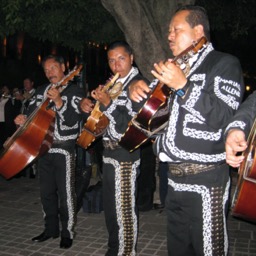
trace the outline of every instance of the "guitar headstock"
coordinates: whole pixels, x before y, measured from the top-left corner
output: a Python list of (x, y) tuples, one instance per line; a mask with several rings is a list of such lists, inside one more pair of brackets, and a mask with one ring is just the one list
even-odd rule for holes
[(197, 41), (198, 42), (193, 42), (188, 48), (183, 51), (177, 56), (173, 59), (173, 63), (174, 62), (180, 65), (180, 64), (185, 63), (192, 57), (206, 44), (207, 40), (204, 36)]
[(113, 86), (113, 85), (118, 78), (119, 78), (120, 74), (118, 73), (117, 72), (114, 76), (110, 77), (105, 85), (103, 90), (106, 91), (112, 86)]
[(73, 80), (73, 78), (78, 75), (79, 75), (79, 74), (81, 71), (83, 67), (82, 63), (81, 65), (80, 63), (79, 65), (74, 67), (59, 83), (59, 86), (63, 86), (67, 84), (69, 81)]
[(190, 70), (189, 59), (193, 57), (199, 50), (203, 48), (203, 46), (207, 43), (207, 39), (205, 37), (201, 37), (197, 42), (193, 42), (188, 48), (183, 51), (177, 56), (174, 58), (172, 62), (176, 63), (182, 70), (185, 75), (187, 75), (188, 74)]

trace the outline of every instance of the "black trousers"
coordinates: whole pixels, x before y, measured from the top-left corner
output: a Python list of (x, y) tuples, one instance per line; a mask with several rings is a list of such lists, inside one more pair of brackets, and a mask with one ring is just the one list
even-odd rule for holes
[(156, 180), (155, 176), (156, 168), (156, 158), (153, 151), (152, 144), (151, 142), (144, 145), (141, 148), (141, 153), (140, 158), (141, 156), (140, 167), (140, 172), (137, 181), (138, 188), (137, 195), (137, 205), (139, 210), (142, 211), (148, 211), (152, 209), (153, 207), (153, 202), (154, 198), (153, 197), (156, 185)]
[(226, 225), (226, 218), (228, 207), (230, 181), (229, 176), (229, 168), (225, 163), (216, 169), (193, 175), (188, 175), (184, 177), (174, 177), (169, 172), (168, 183), (168, 192), (166, 200), (166, 206), (168, 222), (168, 256), (220, 256), (227, 255), (228, 247), (228, 241)]
[(59, 223), (61, 221), (61, 236), (73, 239), (74, 233), (74, 228), (76, 220), (76, 211), (75, 207), (76, 201), (74, 181), (74, 155), (69, 151), (67, 149), (52, 147), (46, 155), (42, 156), (38, 161), (38, 166), (40, 185), (40, 189), (41, 201), (44, 213), (45, 229), (46, 233), (50, 236), (54, 236), (59, 235), (60, 230)]
[(131, 256), (136, 254), (136, 248), (138, 232), (138, 224), (136, 204), (136, 179), (138, 174), (139, 162), (139, 155), (136, 157), (137, 153), (131, 153), (121, 148), (113, 150), (104, 150), (103, 157), (103, 205), (107, 229), (109, 234), (108, 245), (108, 250), (106, 255), (110, 256), (122, 255)]

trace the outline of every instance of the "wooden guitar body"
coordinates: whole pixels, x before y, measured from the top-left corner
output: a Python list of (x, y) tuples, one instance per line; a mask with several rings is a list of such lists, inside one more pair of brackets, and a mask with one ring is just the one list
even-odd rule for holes
[(46, 111), (49, 101), (45, 101), (45, 102), (31, 121), (18, 129), (16, 133), (5, 143), (5, 147), (0, 156), (0, 173), (4, 178), (8, 179), (15, 175), (22, 170), (29, 164), (37, 157), (43, 154), (48, 151), (52, 144), (53, 138), (52, 136), (54, 129), (55, 112), (50, 109)]
[(235, 191), (233, 197), (231, 208), (231, 212), (233, 216), (241, 218), (252, 222), (256, 222), (256, 157), (255, 153), (256, 139), (255, 131), (256, 133), (256, 121), (254, 121), (254, 124), (251, 130), (250, 134), (248, 138), (248, 146), (243, 155), (245, 156), (244, 160), (239, 169), (239, 176)]
[[(85, 123), (83, 128), (77, 140), (77, 144), (81, 147), (86, 149), (99, 137), (103, 134), (107, 127), (109, 123), (109, 121), (107, 117), (99, 110), (100, 104), (101, 103), (97, 102), (96, 103), (90, 115)], [(106, 91), (113, 86), (115, 82), (118, 79), (119, 75), (118, 73), (104, 86), (104, 91)], [(113, 88), (114, 93), (113, 94), (113, 98), (117, 97), (119, 93), (114, 90), (116, 88)], [(120, 82), (119, 84), (115, 84), (119, 87), (119, 90), (121, 90)]]
[(97, 138), (103, 134), (105, 130), (109, 123), (109, 121), (107, 117), (100, 111), (99, 110), (94, 108), (87, 120), (87, 121), (84, 125), (83, 129), (77, 140), (77, 144), (83, 148), (88, 148), (96, 139)]
[[(42, 102), (40, 106), (29, 116), (23, 126), (20, 126), (12, 136), (5, 142), (4, 147), (0, 154), (0, 173), (4, 178), (8, 179), (12, 177), (25, 168), (29, 164), (38, 157), (42, 155), (47, 152), (50, 148), (52, 144), (53, 140), (53, 136), (55, 121), (55, 117), (56, 113), (51, 109), (50, 105), (50, 101), (48, 98)], [(74, 69), (65, 77), (63, 79), (58, 86), (54, 88), (58, 88), (64, 85), (76, 75), (79, 73), (82, 68), (82, 64), (79, 67)]]
[[(119, 144), (124, 148), (131, 152), (138, 148), (142, 144), (153, 135), (164, 129), (167, 123), (169, 117), (169, 113), (168, 100), (173, 91), (161, 82), (158, 82), (154, 88), (148, 99), (135, 117), (130, 122), (126, 131), (120, 139)], [(202, 37), (198, 42), (192, 45), (185, 50), (176, 57), (171, 61), (177, 65), (181, 66), (182, 64), (186, 66), (186, 70), (189, 70), (188, 60), (196, 53), (200, 50), (207, 41), (205, 37)]]
[(158, 83), (152, 92), (148, 99), (144, 105), (137, 114), (136, 117), (131, 120), (125, 133), (120, 139), (119, 144), (126, 149), (131, 152), (138, 148), (141, 145), (157, 130), (157, 128), (162, 126), (168, 121), (169, 115), (167, 100), (172, 92), (167, 86), (162, 83), (158, 82)]
[(232, 204), (232, 215), (252, 222), (256, 222), (256, 184), (247, 180), (243, 180), (239, 182), (239, 187), (237, 187), (234, 196)]

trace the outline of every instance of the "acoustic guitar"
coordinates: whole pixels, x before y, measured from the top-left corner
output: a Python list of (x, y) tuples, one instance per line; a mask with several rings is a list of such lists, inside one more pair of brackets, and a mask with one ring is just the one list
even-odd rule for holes
[(256, 140), (256, 118), (249, 134), (247, 141), (248, 146), (243, 153), (244, 157), (245, 157), (239, 168), (239, 175), (237, 183), (233, 197), (231, 207), (231, 213), (233, 216), (241, 218), (252, 222), (256, 222), (256, 158), (255, 152)]
[[(23, 126), (20, 126), (16, 131), (4, 144), (4, 148), (0, 154), (0, 173), (4, 178), (8, 179), (12, 177), (25, 168), (29, 164), (38, 157), (42, 155), (47, 152), (50, 148), (52, 144), (53, 140), (54, 125), (55, 117), (55, 111), (50, 107), (51, 105), (49, 98), (46, 98), (35, 110), (27, 119)], [(68, 83), (75, 76), (79, 74), (82, 68), (82, 65), (76, 67), (66, 76), (54, 87), (61, 91), (62, 87)]]
[[(87, 119), (77, 140), (77, 144), (81, 147), (85, 149), (86, 149), (99, 137), (103, 134), (107, 127), (109, 123), (109, 121), (107, 117), (99, 110), (100, 104), (97, 100), (93, 109), (90, 114), (90, 115)], [(107, 91), (111, 88), (112, 88), (119, 76), (118, 72), (114, 77), (112, 77), (108, 83), (107, 82), (103, 88), (103, 91)], [(119, 87), (118, 90), (114, 90), (117, 88), (113, 88), (112, 94), (114, 95), (111, 98), (117, 97), (121, 89), (121, 85), (122, 84), (118, 83)], [(111, 92), (110, 95), (111, 97)]]
[[(126, 149), (131, 152), (139, 147), (151, 137), (161, 131), (166, 127), (169, 116), (170, 109), (169, 108), (168, 100), (173, 93), (171, 89), (160, 81), (154, 80), (152, 83), (158, 82), (157, 83), (152, 92), (143, 106), (133, 118), (129, 123), (126, 131), (120, 139), (119, 144)], [(188, 73), (190, 68), (189, 65), (189, 59), (195, 55), (203, 46), (207, 41), (206, 37), (202, 37), (199, 41), (193, 44), (173, 59), (172, 62), (181, 67), (184, 73)]]

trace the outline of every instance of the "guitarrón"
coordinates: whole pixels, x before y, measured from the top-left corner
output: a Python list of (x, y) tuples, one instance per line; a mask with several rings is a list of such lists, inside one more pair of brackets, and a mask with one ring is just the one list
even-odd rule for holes
[[(4, 145), (4, 148), (0, 155), (0, 173), (4, 178), (8, 179), (12, 177), (22, 170), (35, 159), (48, 151), (52, 144), (53, 138), (55, 115), (57, 114), (49, 107), (50, 101), (47, 97), (35, 110), (27, 119), (24, 125), (19, 127), (17, 130)], [(76, 67), (66, 76), (60, 82), (55, 88), (60, 88), (68, 83), (67, 82), (74, 78), (74, 76), (78, 75), (82, 68), (82, 64), (81, 66)]]

